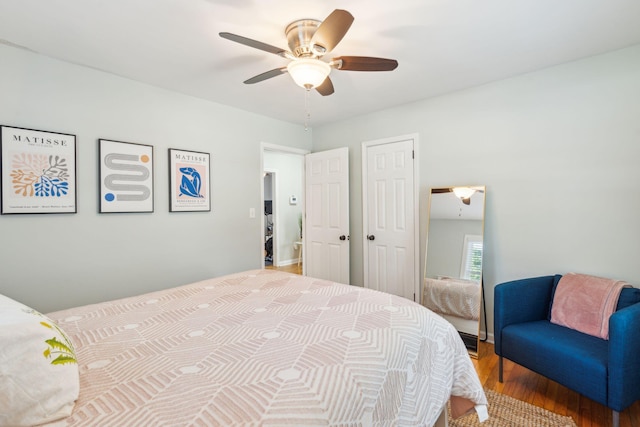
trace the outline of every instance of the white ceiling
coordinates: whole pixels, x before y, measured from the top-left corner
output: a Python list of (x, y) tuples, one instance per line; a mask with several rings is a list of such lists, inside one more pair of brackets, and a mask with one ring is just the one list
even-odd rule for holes
[(283, 48), (287, 47), (284, 29), (288, 23), (301, 18), (323, 19), (336, 7), (350, 11), (356, 19), (345, 38), (325, 59), (341, 55), (375, 56), (397, 59), (400, 65), (395, 71), (372, 73), (333, 70), (331, 76), (336, 92), (325, 98), (312, 91), (310, 96), (311, 126), (323, 124), (449, 92), (466, 88), (640, 43), (640, 0), (231, 0), (0, 0), (0, 43), (19, 47), (149, 84), (295, 123), (304, 123), (304, 90), (294, 84), (287, 74), (253, 85), (243, 85), (244, 80), (268, 70), (287, 65), (284, 58), (222, 39), (218, 32), (230, 32)]
[(469, 205), (464, 204), (455, 194), (451, 193), (440, 193), (430, 194), (429, 213), (430, 219), (468, 220), (483, 220), (484, 216), (484, 208), (485, 196), (484, 192), (476, 192), (471, 196)]

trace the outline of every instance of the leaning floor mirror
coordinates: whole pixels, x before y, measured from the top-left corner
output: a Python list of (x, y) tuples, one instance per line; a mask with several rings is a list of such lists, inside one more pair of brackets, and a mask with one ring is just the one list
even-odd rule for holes
[(445, 318), (457, 328), (471, 356), (476, 357), (478, 353), (482, 294), (482, 270), (486, 186), (465, 186), (457, 187), (434, 188), (430, 189), (425, 269), (422, 294), (422, 304)]

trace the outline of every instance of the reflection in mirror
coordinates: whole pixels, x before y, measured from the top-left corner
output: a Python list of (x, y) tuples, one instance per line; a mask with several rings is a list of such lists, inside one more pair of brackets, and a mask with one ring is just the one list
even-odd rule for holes
[(485, 195), (487, 189), (483, 186), (432, 188), (430, 192), (425, 272), (422, 304), (428, 308), (444, 317), (456, 327), (472, 356), (477, 357), (480, 322), (480, 312), (482, 287), (482, 265)]

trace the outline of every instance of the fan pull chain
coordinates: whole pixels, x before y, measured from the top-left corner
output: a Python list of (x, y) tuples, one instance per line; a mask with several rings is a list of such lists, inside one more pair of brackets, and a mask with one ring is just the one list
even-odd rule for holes
[(311, 115), (310, 110), (310, 89), (305, 89), (305, 114), (304, 127), (305, 131), (308, 131), (308, 127)]

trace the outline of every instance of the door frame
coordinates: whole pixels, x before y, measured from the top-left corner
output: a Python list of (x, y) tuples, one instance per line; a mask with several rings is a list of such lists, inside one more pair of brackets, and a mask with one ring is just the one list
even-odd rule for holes
[(414, 232), (413, 236), (414, 250), (414, 301), (419, 303), (421, 298), (420, 285), (421, 281), (420, 276), (420, 247), (419, 242), (420, 238), (419, 227), (419, 169), (418, 156), (419, 138), (418, 132), (410, 134), (362, 142), (361, 149), (362, 175), (362, 230), (363, 242), (363, 278), (365, 286), (368, 282), (369, 264), (369, 246), (366, 237), (369, 229), (368, 218), (367, 176), (368, 174), (367, 150), (373, 146), (396, 143), (408, 140), (413, 140), (413, 174), (414, 184), (413, 188), (414, 196)]
[[(310, 150), (301, 149), (297, 148), (279, 145), (265, 142), (260, 142), (260, 171), (259, 175), (260, 179), (260, 210), (262, 213), (264, 209), (264, 182), (263, 175), (265, 171), (264, 160), (264, 155), (265, 151), (287, 154), (297, 154), (301, 156), (301, 161), (303, 165), (303, 170), (304, 172), (305, 155), (311, 152)], [(261, 223), (258, 249), (261, 257), (261, 268), (265, 269), (264, 250), (264, 239), (265, 217), (263, 212), (261, 216)], [(306, 268), (304, 244), (302, 248), (303, 250), (302, 256), (303, 264), (303, 275), (305, 274)], [(302, 225), (304, 231), (305, 229), (305, 207), (302, 205)], [(302, 181), (303, 188), (305, 188), (305, 177), (303, 172)], [(275, 214), (274, 216), (274, 224), (275, 222)], [(274, 239), (274, 245), (276, 243)]]

